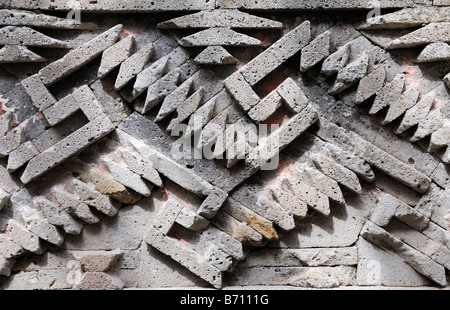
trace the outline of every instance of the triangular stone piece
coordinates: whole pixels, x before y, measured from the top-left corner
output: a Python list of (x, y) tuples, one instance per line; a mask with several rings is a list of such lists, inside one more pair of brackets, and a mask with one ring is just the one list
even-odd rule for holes
[(377, 91), (377, 96), (369, 112), (372, 115), (377, 113), (385, 107), (391, 104), (394, 100), (399, 100), (402, 94), (405, 83), (405, 75), (399, 73), (394, 79), (394, 80), (385, 86), (378, 92)]
[(205, 93), (205, 91), (203, 87), (202, 87), (191, 96), (181, 105), (177, 108), (177, 114), (178, 114), (176, 118), (172, 120), (167, 129), (168, 131), (172, 131), (174, 127), (180, 124), (188, 118), (197, 110), (200, 105), (202, 100)]
[(156, 118), (155, 122), (161, 121), (163, 119), (168, 115), (177, 109), (186, 99), (191, 88), (193, 84), (193, 80), (189, 79), (178, 87), (175, 91), (170, 94), (170, 96), (166, 97)]
[(450, 42), (450, 22), (446, 22), (444, 23), (436, 23), (430, 24), (424, 27), (412, 32), (409, 34), (395, 40), (389, 45), (388, 49), (410, 48), (435, 42)]
[(396, 134), (400, 134), (412, 127), (416, 125), (427, 117), (435, 100), (436, 96), (435, 92), (431, 92), (422, 97), (422, 99), (418, 103), (406, 112), (397, 130), (396, 129)]
[(179, 68), (177, 68), (170, 72), (158, 81), (149, 87), (147, 91), (147, 95), (142, 113), (145, 114), (149, 111), (167, 96), (174, 91), (177, 87), (177, 85), (181, 75), (181, 72)]
[(435, 42), (437, 43), (432, 43), (427, 46), (420, 54), (417, 58), (416, 62), (421, 63), (440, 61), (445, 61), (450, 60), (450, 45), (446, 43), (442, 42)]
[(396, 12), (375, 17), (370, 19), (358, 29), (401, 29), (417, 27), (425, 24), (443, 22), (450, 20), (450, 8), (446, 7), (418, 7), (414, 8), (406, 8)]
[(103, 52), (101, 63), (100, 67), (98, 71), (98, 77), (103, 78), (115, 68), (118, 66), (129, 57), (130, 57), (133, 51), (135, 41), (133, 36), (128, 36), (128, 37), (120, 41)]
[(0, 51), (0, 63), (20, 63), (41, 62), (45, 62), (46, 59), (36, 54), (28, 49), (24, 46), (18, 45), (5, 45)]
[(209, 46), (194, 59), (195, 63), (202, 65), (225, 65), (236, 64), (238, 61), (221, 46)]
[(204, 11), (172, 19), (158, 24), (158, 28), (163, 29), (197, 28), (215, 28), (219, 27), (242, 28), (257, 28), (261, 29), (282, 28), (283, 24), (279, 22), (241, 12), (237, 10), (219, 9), (220, 10)]
[(215, 46), (219, 45), (226, 46), (255, 46), (263, 44), (260, 40), (254, 38), (234, 31), (228, 28), (212, 28), (194, 34), (183, 38), (180, 41), (180, 45), (184, 47), (207, 46)]
[(142, 71), (153, 55), (155, 50), (151, 43), (144, 47), (127, 59), (122, 63), (120, 69), (115, 85), (115, 89), (119, 90), (125, 86), (129, 82), (139, 73)]
[(0, 26), (26, 26), (43, 28), (56, 29), (67, 29), (88, 30), (99, 29), (96, 25), (92, 23), (83, 23), (70, 19), (61, 18), (43, 14), (38, 14), (30, 11), (18, 10), (9, 10), (5, 9), (0, 11)]
[(315, 65), (330, 55), (331, 36), (329, 30), (319, 36), (315, 39), (307, 46), (302, 50), (301, 58), (301, 62), (300, 69), (302, 73), (310, 69)]
[(62, 41), (54, 39), (43, 34), (35, 30), (28, 27), (22, 27), (8, 26), (0, 29), (0, 45), (14, 45), (37, 46), (43, 47), (62, 48), (66, 48), (68, 47), (66, 43)]
[(134, 85), (132, 95), (132, 100), (133, 100), (146, 91), (150, 85), (151, 85), (161, 78), (167, 71), (169, 58), (161, 58), (155, 62), (150, 66), (137, 75), (135, 84)]

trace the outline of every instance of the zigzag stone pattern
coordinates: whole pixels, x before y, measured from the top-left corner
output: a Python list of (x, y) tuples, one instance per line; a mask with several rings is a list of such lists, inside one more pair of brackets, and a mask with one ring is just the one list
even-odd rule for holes
[[(0, 242), (0, 289), (32, 289), (113, 290), (140, 288), (306, 287), (310, 288), (365, 287), (447, 288), (450, 269), (450, 128), (448, 4), (438, 1), (378, 1), (389, 13), (371, 18), (374, 6), (366, 1), (183, 1), (135, 1), (120, 4), (113, 0), (77, 1), (83, 22), (61, 17), (62, 13), (74, 9), (65, 1), (34, 1), (12, 0), (0, 5)], [(354, 16), (344, 24), (339, 21), (350, 10)]]

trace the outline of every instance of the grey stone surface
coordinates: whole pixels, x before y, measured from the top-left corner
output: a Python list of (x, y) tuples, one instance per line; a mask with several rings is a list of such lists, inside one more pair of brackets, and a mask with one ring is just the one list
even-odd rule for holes
[[(120, 6), (117, 5), (117, 2), (109, 0), (102, 0), (93, 3), (89, 1), (85, 1), (80, 2), (80, 10), (87, 12), (131, 12), (135, 11), (148, 12), (171, 11), (177, 11), (179, 10), (186, 11), (208, 9), (214, 9), (214, 3), (204, 0), (189, 0), (181, 4), (159, 0), (148, 2), (144, 0), (139, 0), (132, 3), (126, 3)], [(37, 9), (46, 10), (69, 11), (73, 9), (73, 4), (63, 0), (43, 0), (36, 3), (30, 3), (19, 0), (14, 0), (1, 6), (1, 8), (11, 9), (12, 8), (36, 10)]]
[(209, 46), (255, 46), (260, 45), (263, 43), (257, 39), (237, 32), (228, 28), (211, 28), (191, 35), (183, 38), (180, 41), (180, 45), (184, 47)]
[(201, 256), (196, 252), (185, 247), (178, 240), (165, 236), (155, 228), (152, 227), (144, 240), (157, 249), (181, 264), (203, 279), (207, 281), (216, 288), (222, 288), (222, 275), (220, 271), (203, 260)]
[(385, 251), (373, 244), (367, 241), (363, 238), (359, 238), (358, 243), (358, 255), (357, 278), (357, 284), (363, 286), (381, 285), (388, 287), (418, 287), (430, 285), (430, 281), (404, 262)]
[(313, 187), (306, 184), (298, 180), (299, 179), (290, 178), (283, 181), (283, 186), (291, 191), (291, 193), (298, 197), (299, 199), (304, 201), (312, 208), (322, 214), (326, 216), (330, 215), (330, 207), (328, 197)]
[(409, 48), (429, 44), (427, 43), (441, 42), (448, 43), (450, 40), (449, 34), (450, 30), (450, 22), (443, 22), (441, 23), (431, 23), (422, 28), (421, 28), (391, 42), (391, 43), (387, 48), (390, 49)]
[(208, 219), (211, 219), (218, 211), (222, 206), (222, 205), (228, 197), (228, 194), (218, 188), (214, 188), (212, 191), (206, 198), (200, 206), (197, 211), (199, 215)]
[(18, 245), (10, 240), (5, 234), (1, 234), (0, 237), (1, 242), (0, 243), (0, 253), (1, 251), (3, 257), (8, 258), (12, 258), (18, 256), (23, 253), (23, 248)]
[(32, 99), (35, 106), (41, 111), (49, 107), (57, 102), (55, 98), (48, 90), (42, 81), (39, 75), (36, 74), (24, 80), (20, 83), (23, 85), (26, 91)]
[(31, 11), (17, 10), (8, 10), (4, 9), (0, 11), (0, 25), (21, 26), (26, 26), (43, 28), (58, 29), (73, 29), (82, 30), (97, 29), (96, 25), (92, 23), (81, 23), (71, 19), (60, 18), (49, 15), (43, 14), (39, 14)]
[(355, 103), (358, 104), (363, 102), (379, 92), (384, 85), (386, 74), (385, 67), (380, 67), (380, 68), (372, 72), (366, 76), (361, 80), (357, 91)]
[(178, 216), (184, 207), (180, 203), (173, 199), (168, 199), (165, 203), (161, 205), (161, 208), (152, 225), (162, 233), (166, 235), (170, 232)]
[(105, 50), (102, 55), (102, 60), (100, 66), (98, 70), (98, 77), (102, 78), (104, 77), (128, 58), (130, 57), (133, 51), (135, 45), (135, 41), (134, 36), (128, 36), (112, 46)]
[(303, 92), (291, 78), (287, 78), (283, 83), (278, 86), (276, 90), (281, 97), (282, 97), (284, 101), (291, 110), (297, 113), (299, 113), (306, 107), (309, 102), (308, 98), (306, 96)]
[(46, 119), (50, 125), (54, 126), (70, 116), (80, 109), (79, 105), (72, 95), (68, 95), (62, 99), (45, 109), (43, 113)]
[(275, 199), (282, 207), (290, 212), (295, 216), (302, 218), (306, 216), (308, 211), (307, 203), (299, 199), (299, 197), (288, 192), (288, 190), (281, 189), (277, 187), (270, 188), (272, 194)]
[(330, 76), (336, 73), (344, 68), (347, 64), (350, 58), (351, 46), (350, 44), (346, 44), (346, 45), (340, 48), (335, 52), (325, 59), (325, 60), (322, 65), (321, 72), (323, 74)]
[(257, 105), (260, 101), (259, 96), (255, 93), (251, 87), (245, 80), (243, 76), (238, 72), (236, 72), (225, 80), (224, 84), (229, 93), (241, 108), (245, 111), (249, 111), (253, 107)]
[(203, 231), (202, 236), (208, 239), (215, 244), (220, 247), (226, 252), (235, 258), (239, 260), (243, 258), (244, 254), (242, 244), (236, 239), (211, 225), (207, 229)]
[(94, 142), (108, 134), (116, 128), (106, 116), (100, 116), (80, 129), (67, 137), (31, 160), (21, 177), (22, 182), (28, 183), (67, 159), (75, 155)]
[(194, 211), (188, 208), (183, 208), (179, 214), (178, 215), (175, 221), (182, 226), (190, 230), (197, 231), (201, 231), (208, 227), (210, 223), (207, 219), (198, 214)]
[[(166, 75), (167, 72), (171, 72), (178, 69), (182, 71), (182, 66), (187, 63), (190, 57), (188, 51), (180, 47), (178, 47), (166, 55), (158, 59), (137, 75), (133, 88), (131, 99), (137, 98), (141, 94), (144, 92), (157, 81), (157, 80)], [(157, 41), (155, 44), (159, 43)]]
[[(292, 0), (278, 1), (271, 1), (265, 0), (256, 2), (248, 0), (228, 1), (224, 0), (220, 0), (215, 4), (219, 8), (240, 8), (264, 10), (289, 9), (315, 10), (346, 9), (350, 10), (355, 9), (372, 9), (375, 5), (364, 0), (348, 1), (336, 2), (332, 0), (321, 1), (317, 0), (309, 1), (296, 1)], [(388, 0), (384, 0), (377, 3), (381, 8), (402, 8), (414, 4), (411, 0), (406, 1)]]
[(383, 229), (368, 221), (365, 225), (361, 233), (362, 237), (384, 248), (392, 250), (408, 263), (413, 268), (418, 272), (434, 281), (441, 286), (445, 286), (447, 282), (445, 278), (445, 271), (444, 267), (438, 264), (428, 257), (409, 246)]
[(13, 114), (10, 112), (6, 112), (0, 116), (0, 137), (4, 137), (8, 132), (10, 129), (13, 118)]
[(28, 27), (23, 27), (7, 26), (0, 29), (0, 45), (14, 45), (37, 46), (53, 48), (68, 48), (67, 44), (59, 40), (54, 39)]
[(223, 10), (217, 9), (212, 11), (204, 11), (172, 19), (158, 24), (159, 29), (197, 28), (207, 28), (228, 27), (232, 26), (232, 28), (256, 28), (261, 29), (282, 28), (282, 23), (252, 15), (236, 10)]
[[(268, 240), (277, 240), (279, 237), (274, 227), (274, 224), (269, 220), (260, 215), (264, 210), (257, 206), (255, 207), (251, 205), (247, 207), (243, 204), (236, 200), (232, 198), (228, 198), (224, 204), (222, 209), (225, 213), (230, 215), (234, 218), (241, 222), (246, 224), (255, 231), (256, 231), (261, 235)], [(259, 243), (260, 241), (258, 238), (257, 240)]]
[(100, 54), (116, 42), (123, 28), (123, 25), (117, 25), (94, 39), (71, 51), (62, 58), (50, 64), (39, 71), (39, 76), (47, 87), (48, 86), (53, 84), (63, 78), (74, 72), (84, 65), (91, 61)]
[(311, 35), (310, 22), (306, 21), (287, 34), (264, 51), (244, 66), (239, 71), (247, 82), (252, 86), (254, 85), (278, 67), (284, 62), (293, 56), (309, 43), (311, 39)]
[(4, 217), (0, 218), (0, 227), (2, 231), (6, 231), (8, 236), (11, 241), (19, 246), (24, 249), (33, 253), (42, 254), (45, 250), (43, 243), (37, 235), (31, 232), (18, 222), (13, 219)]
[(151, 188), (149, 188), (141, 178), (140, 176), (127, 168), (117, 163), (112, 160), (107, 158), (102, 158), (103, 161), (115, 180), (120, 183), (132, 189), (137, 192), (146, 197), (150, 196), (151, 192)]
[(236, 270), (229, 282), (230, 285), (242, 286), (263, 285), (279, 286), (282, 283), (287, 283), (288, 285), (297, 287), (329, 289), (335, 287), (353, 285), (356, 279), (356, 271), (354, 267), (348, 266), (340, 266), (336, 267), (262, 267), (244, 268)]
[(39, 152), (36, 147), (35, 147), (31, 141), (27, 141), (27, 142), (23, 144), (13, 151), (10, 154), (8, 158), (8, 164), (7, 168), (9, 172), (13, 172), (15, 171), (25, 164), (30, 160), (39, 154)]
[(423, 253), (428, 256), (436, 262), (448, 269), (450, 262), (450, 250), (434, 241), (423, 234), (415, 230), (410, 229), (407, 225), (402, 223), (398, 221), (392, 221), (386, 229), (392, 234), (404, 242), (408, 244), (417, 250)]
[(405, 90), (405, 91), (399, 99), (391, 102), (389, 109), (382, 123), (384, 125), (393, 121), (399, 117), (410, 108), (416, 105), (417, 101), (419, 97), (419, 86), (414, 86)]
[(226, 213), (219, 211), (216, 215), (211, 221), (212, 224), (219, 229), (232, 236), (240, 242), (245, 246), (255, 246), (257, 247), (263, 245), (265, 242), (263, 235), (245, 223), (241, 222), (237, 220), (232, 216)]
[(205, 50), (200, 53), (194, 60), (196, 64), (203, 65), (232, 65), (238, 62), (232, 55), (221, 46), (208, 46)]
[(77, 195), (69, 193), (63, 188), (58, 187), (54, 187), (53, 192), (60, 207), (64, 209), (68, 213), (73, 216), (83, 221), (88, 224), (94, 224), (99, 222), (100, 218), (94, 214), (90, 209), (88, 205), (80, 201), (80, 199)]
[(426, 46), (424, 50), (421, 52), (417, 58), (417, 62), (421, 63), (439, 61), (446, 61), (450, 59), (450, 45), (446, 43), (442, 42), (435, 42), (437, 43), (432, 43)]
[(320, 154), (311, 154), (311, 157), (317, 168), (323, 173), (336, 181), (341, 184), (354, 191), (358, 193), (362, 191), (362, 187), (356, 174), (327, 157)]
[(117, 79), (115, 83), (115, 89), (119, 90), (122, 88), (144, 69), (145, 65), (149, 62), (152, 57), (154, 53), (154, 47), (152, 43), (150, 43), (138, 51), (126, 60), (121, 64)]
[(450, 87), (450, 74), (447, 74), (444, 78), (444, 80), (443, 78), (445, 84), (446, 84), (449, 89)]
[(153, 167), (152, 162), (146, 162), (136, 153), (123, 148), (120, 151), (122, 157), (125, 161), (129, 169), (135, 173), (141, 175), (141, 177), (149, 181), (159, 187), (162, 187), (163, 183), (157, 171)]
[(177, 87), (181, 74), (180, 69), (175, 69), (167, 74), (162, 78), (149, 87), (147, 91), (147, 95), (144, 106), (142, 110), (142, 114), (146, 114), (149, 111), (154, 107), (168, 95), (174, 91)]
[(251, 251), (240, 265), (248, 268), (252, 267), (277, 266), (284, 267), (307, 266), (311, 267), (326, 266), (349, 266), (356, 265), (358, 260), (357, 256), (357, 247), (344, 247), (340, 248), (327, 248), (305, 249), (272, 249)]
[(4, 45), (0, 50), (0, 63), (6, 64), (11, 63), (26, 63), (41, 62), (45, 62), (46, 59), (31, 51), (24, 46), (18, 45)]
[(397, 209), (402, 203), (394, 197), (388, 194), (383, 193), (378, 199), (376, 207), (370, 217), (370, 221), (379, 226), (383, 227), (388, 225), (392, 218), (395, 216)]
[(307, 46), (303, 48), (301, 54), (300, 71), (305, 72), (310, 69), (324, 59), (330, 55), (330, 45), (331, 39), (330, 35), (331, 35), (329, 31), (327, 31), (322, 34), (316, 38)]
[(249, 111), (248, 110), (248, 115), (256, 122), (261, 123), (265, 121), (278, 109), (282, 106), (283, 102), (282, 98), (277, 91), (273, 91), (268, 95), (264, 98), (255, 106)]
[(330, 216), (317, 215), (313, 217), (307, 225), (299, 225), (291, 232), (283, 236), (278, 243), (271, 245), (275, 247), (292, 249), (338, 247), (348, 247), (354, 245), (358, 239), (362, 228), (375, 207), (375, 202), (367, 196), (359, 195), (349, 195), (346, 199), (346, 206), (336, 205), (332, 206)]
[(436, 96), (432, 91), (421, 98), (418, 103), (408, 110), (406, 112), (396, 132), (399, 134), (419, 123), (426, 118), (429, 113)]
[(309, 104), (302, 112), (294, 116), (285, 123), (269, 136), (260, 140), (258, 146), (253, 149), (246, 158), (246, 163), (253, 167), (262, 167), (273, 158), (279, 154), (280, 150), (282, 150), (297, 138), (309, 127), (315, 123), (318, 119), (317, 111)]
[(420, 6), (415, 8), (406, 8), (394, 13), (386, 14), (369, 19), (366, 23), (359, 27), (361, 29), (395, 29), (412, 28), (431, 23), (445, 22), (449, 20), (450, 16), (450, 12), (449, 8), (427, 7)]
[(74, 218), (64, 211), (64, 209), (43, 197), (38, 197), (36, 201), (39, 205), (42, 211), (46, 216), (50, 224), (60, 227), (62, 227), (65, 232), (72, 235), (79, 235), (83, 228), (83, 223), (80, 221)]

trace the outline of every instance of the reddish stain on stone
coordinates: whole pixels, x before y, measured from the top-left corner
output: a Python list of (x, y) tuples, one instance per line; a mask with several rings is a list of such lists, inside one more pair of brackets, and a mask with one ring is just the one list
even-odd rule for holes
[(420, 85), (420, 72), (417, 67), (413, 66), (410, 61), (406, 58), (402, 57), (403, 62), (402, 66), (403, 68), (402, 73), (406, 73), (406, 78), (405, 83), (408, 85)]
[(124, 29), (120, 35), (121, 39), (126, 35), (131, 35), (136, 38), (138, 35), (138, 33), (134, 33), (128, 30)]

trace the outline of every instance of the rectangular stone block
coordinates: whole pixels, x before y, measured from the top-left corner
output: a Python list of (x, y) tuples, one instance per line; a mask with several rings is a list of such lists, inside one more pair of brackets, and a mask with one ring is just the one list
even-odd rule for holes
[(29, 251), (34, 253), (39, 254), (43, 253), (45, 249), (43, 243), (37, 235), (31, 232), (18, 222), (15, 220), (2, 215), (0, 219), (0, 231), (6, 231), (7, 234), (10, 240), (19, 246)]
[(222, 205), (228, 197), (227, 193), (218, 188), (214, 188), (210, 194), (203, 202), (197, 211), (198, 214), (208, 219), (211, 219), (217, 212), (222, 206)]
[(277, 240), (279, 237), (271, 221), (267, 219), (248, 208), (243, 205), (237, 201), (231, 198), (229, 198), (225, 203), (222, 208), (223, 212), (227, 213), (239, 221), (245, 223), (263, 236), (267, 239), (272, 241)]
[(236, 239), (230, 235), (216, 228), (211, 224), (207, 229), (202, 232), (202, 236), (214, 243), (227, 253), (234, 257), (234, 258), (241, 261), (244, 257), (243, 247), (241, 243)]
[(57, 102), (53, 105), (44, 110), (43, 113), (48, 122), (52, 126), (54, 126), (70, 116), (80, 109), (79, 108), (78, 104), (74, 99), (72, 95), (70, 95)]
[(392, 221), (386, 228), (387, 231), (414, 248), (419, 251), (423, 253), (432, 259), (446, 268), (450, 270), (450, 250), (444, 246), (441, 245), (429, 238), (425, 235), (413, 229), (411, 229), (405, 224), (397, 220), (398, 221)]
[[(278, 1), (264, 0), (260, 1), (242, 0), (231, 1), (227, 0), (219, 0), (215, 3), (217, 8), (225, 8), (229, 9), (233, 8), (252, 9), (262, 10), (287, 9), (314, 10), (324, 10), (347, 9), (371, 9), (375, 6), (369, 1), (362, 0), (340, 1), (338, 2), (331, 0), (322, 1), (324, 0), (276, 0)], [(379, 8), (400, 8), (410, 6), (414, 4), (413, 0), (402, 1), (400, 0), (383, 0), (376, 3), (381, 7)]]
[(178, 216), (182, 210), (183, 206), (173, 199), (169, 199), (162, 205), (160, 210), (152, 225), (164, 234), (167, 235), (174, 224)]
[(257, 105), (260, 101), (259, 96), (255, 93), (250, 85), (246, 81), (242, 75), (238, 71), (225, 80), (224, 84), (229, 93), (242, 109), (247, 112), (253, 107)]
[(48, 171), (57, 165), (80, 152), (90, 145), (113, 131), (116, 128), (106, 116), (101, 116), (67, 137), (31, 160), (21, 177), (22, 182), (26, 184)]
[(239, 71), (248, 83), (253, 86), (270, 73), (277, 68), (288, 59), (293, 56), (309, 43), (311, 38), (311, 33), (310, 24), (308, 21), (303, 23), (287, 34), (264, 51), (244, 66)]
[(6, 235), (7, 234), (0, 234), (0, 252), (3, 257), (7, 258), (11, 258), (15, 257), (19, 255), (23, 252), (23, 248), (10, 240)]
[(357, 247), (333, 248), (300, 249), (265, 249), (252, 251), (241, 264), (246, 267), (251, 268), (251, 267), (278, 266), (283, 267), (306, 266), (312, 267), (323, 266), (334, 266), (345, 265), (349, 266), (356, 265), (358, 261), (357, 256)]
[(70, 185), (75, 190), (81, 201), (94, 208), (106, 215), (111, 217), (116, 215), (120, 206), (120, 204), (111, 200), (111, 198), (97, 191), (93, 185), (89, 185), (77, 179), (73, 179)]
[(71, 51), (62, 58), (50, 64), (39, 71), (39, 75), (45, 86), (51, 85), (74, 72), (92, 60), (116, 42), (120, 34), (123, 29), (123, 25), (117, 25), (92, 40), (77, 48)]
[(145, 183), (140, 176), (127, 168), (111, 160), (103, 157), (102, 161), (106, 166), (111, 173), (114, 179), (125, 186), (130, 188), (142, 195), (146, 197), (149, 197), (151, 193), (151, 189)]
[(261, 167), (273, 158), (279, 155), (280, 151), (286, 147), (303, 133), (309, 127), (318, 120), (318, 112), (310, 105), (300, 113), (294, 116), (273, 132), (268, 137), (260, 139), (258, 146), (253, 149), (247, 156), (246, 161), (250, 166), (257, 168)]
[(204, 259), (201, 255), (184, 245), (179, 241), (170, 237), (166, 236), (156, 228), (152, 227), (145, 238), (146, 242), (182, 265), (201, 278), (208, 282), (216, 288), (222, 288), (222, 275), (221, 271), (208, 263)]
[(89, 121), (92, 121), (98, 117), (106, 115), (104, 108), (98, 100), (93, 92), (89, 87), (85, 85), (76, 90), (72, 95), (73, 99), (77, 102), (77, 104), (84, 114)]
[(8, 158), (8, 163), (7, 168), (10, 173), (14, 172), (15, 171), (25, 164), (30, 160), (39, 154), (39, 152), (32, 142), (28, 141), (23, 144), (13, 151), (10, 154)]
[[(94, 1), (88, 0), (79, 0), (80, 10), (87, 12), (148, 12), (171, 11), (191, 11), (209, 9), (214, 9), (214, 1), (202, 0), (188, 0), (182, 3), (162, 0), (157, 0), (150, 2), (143, 0), (138, 0), (131, 3), (126, 2), (120, 5), (118, 5), (116, 1), (110, 0), (98, 0)], [(28, 2), (21, 0), (13, 0), (0, 5), (0, 8), (17, 9), (44, 10), (69, 11), (73, 9), (73, 5), (65, 0), (43, 0)]]
[(24, 80), (21, 83), (32, 100), (34, 105), (41, 111), (49, 107), (57, 102), (55, 98), (49, 91), (46, 87), (38, 74), (35, 74)]

